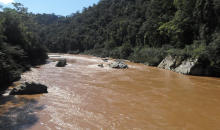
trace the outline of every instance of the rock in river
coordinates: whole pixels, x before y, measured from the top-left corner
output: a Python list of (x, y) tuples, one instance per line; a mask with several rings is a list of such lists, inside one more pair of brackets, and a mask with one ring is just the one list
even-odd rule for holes
[(101, 64), (97, 66), (104, 68), (102, 67), (104, 67), (103, 64)]
[(123, 62), (115, 62), (117, 63), (113, 63), (109, 64), (109, 67), (112, 68), (119, 68), (123, 69), (124, 68), (128, 68), (128, 65)]
[(14, 88), (13, 88), (9, 94), (10, 95), (20, 95), (33, 94), (48, 93), (47, 88), (48, 87), (44, 85), (36, 82), (24, 82), (26, 83), (22, 83)]
[(64, 67), (66, 64), (66, 59), (60, 59), (56, 65), (58, 67)]
[(105, 62), (108, 62), (109, 59), (107, 58), (101, 59)]

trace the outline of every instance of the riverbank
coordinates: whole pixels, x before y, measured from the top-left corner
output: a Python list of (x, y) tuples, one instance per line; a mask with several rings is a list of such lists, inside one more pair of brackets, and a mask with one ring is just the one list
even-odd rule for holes
[[(37, 63), (37, 65), (30, 66), (30, 65), (25, 66), (22, 68), (18, 68), (19, 67), (21, 66), (19, 64), (15, 64), (17, 65), (14, 67), (19, 69), (15, 70), (4, 70), (0, 71), (1, 72), (0, 79), (1, 78), (2, 78), (0, 86), (1, 86), (0, 89), (0, 95), (5, 93), (7, 90), (9, 86), (15, 86), (14, 83), (15, 82), (20, 80), (21, 79), (21, 75), (26, 72), (29, 71), (31, 71), (31, 68), (39, 68), (37, 67), (43, 65), (47, 63), (46, 59), (43, 63), (42, 61)], [(4, 78), (1, 77), (2, 76), (4, 76)]]

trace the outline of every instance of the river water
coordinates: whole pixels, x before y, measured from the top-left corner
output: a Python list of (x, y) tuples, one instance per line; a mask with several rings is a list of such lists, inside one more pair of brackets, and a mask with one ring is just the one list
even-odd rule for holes
[[(6, 130), (9, 129), (15, 130), (19, 129), (30, 130), (99, 130), (113, 129), (120, 130), (124, 129), (137, 130), (190, 130), (220, 130), (220, 78), (204, 77), (188, 76), (155, 67), (149, 67), (141, 64), (126, 62), (129, 66), (129, 69), (111, 69), (106, 65), (115, 61), (104, 62), (99, 58), (89, 56), (77, 55), (68, 55), (66, 54), (59, 57), (49, 57), (52, 61), (61, 58), (66, 58), (68, 63), (67, 67), (55, 67), (56, 62), (49, 62), (47, 64), (34, 68), (30, 71), (23, 74), (21, 81), (36, 81), (47, 85), (49, 93), (45, 94), (16, 96), (9, 96), (7, 92), (0, 98), (0, 129)], [(102, 63), (105, 65), (103, 69), (97, 65)]]

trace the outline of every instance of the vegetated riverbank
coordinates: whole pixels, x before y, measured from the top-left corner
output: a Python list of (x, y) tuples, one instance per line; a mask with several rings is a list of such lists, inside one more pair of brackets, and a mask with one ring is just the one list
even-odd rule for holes
[(0, 84), (1, 82), (0, 87), (0, 94), (6, 93), (5, 92), (5, 90), (10, 86), (15, 86), (17, 85), (13, 85), (13, 83), (21, 79), (21, 74), (27, 71), (30, 71), (32, 67), (33, 68), (37, 68), (38, 65), (42, 65), (46, 63), (46, 61), (44, 61), (32, 66), (28, 64), (25, 66), (22, 67), (21, 68), (19, 64), (11, 64), (8, 66), (12, 66), (18, 68), (16, 67), (20, 67), (19, 69), (12, 69), (8, 67), (6, 68), (8, 69), (1, 69), (6, 66), (0, 66), (1, 70), (0, 72), (1, 76), (0, 74), (1, 81)]
[[(8, 85), (14, 81), (18, 80), (20, 78), (20, 74), (30, 69), (30, 67), (45, 63), (45, 59), (49, 58), (48, 57), (47, 55), (48, 49), (47, 51), (46, 47), (36, 40), (37, 38), (37, 29), (38, 25), (33, 20), (33, 15), (32, 15), (27, 12), (27, 8), (23, 7), (23, 5), (19, 3), (13, 3), (15, 8), (16, 9), (7, 8), (3, 8), (3, 10), (0, 14), (0, 80), (0, 89), (5, 89)], [(0, 8), (2, 8), (1, 4)]]
[[(8, 43), (2, 43), (0, 47), (0, 87), (0, 91), (3, 91), (15, 81), (19, 80), (21, 78), (21, 74), (25, 72), (25, 71), (29, 71), (31, 67), (35, 67), (38, 65), (46, 64), (45, 63), (47, 58), (48, 58), (46, 49), (42, 49), (44, 48), (37, 50), (33, 49), (32, 52), (28, 52), (23, 49), (18, 45), (17, 46), (13, 46)], [(32, 55), (36, 53), (39, 53), (36, 55)]]

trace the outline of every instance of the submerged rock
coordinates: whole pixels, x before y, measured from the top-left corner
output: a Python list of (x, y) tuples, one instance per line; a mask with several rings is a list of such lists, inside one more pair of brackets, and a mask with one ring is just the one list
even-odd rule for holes
[(102, 67), (104, 67), (103, 64), (101, 64), (97, 66), (104, 68)]
[(180, 56), (168, 56), (157, 66), (160, 68), (161, 68), (173, 71), (179, 73), (187, 75), (195, 75), (200, 76), (204, 75), (209, 76), (211, 75), (211, 70), (209, 67), (208, 69), (207, 62), (205, 61), (202, 62), (198, 60), (200, 59), (194, 58), (184, 58)]
[(56, 67), (64, 67), (66, 64), (66, 59), (60, 59), (56, 65)]
[(14, 88), (13, 88), (9, 94), (10, 95), (20, 95), (33, 94), (48, 93), (47, 88), (48, 87), (44, 85), (36, 82), (24, 82), (26, 83), (22, 83)]
[(115, 62), (117, 63), (113, 63), (109, 64), (109, 67), (112, 68), (120, 68), (118, 69), (128, 68), (128, 65), (123, 62)]
[(109, 59), (107, 58), (101, 59), (105, 62), (108, 62)]

